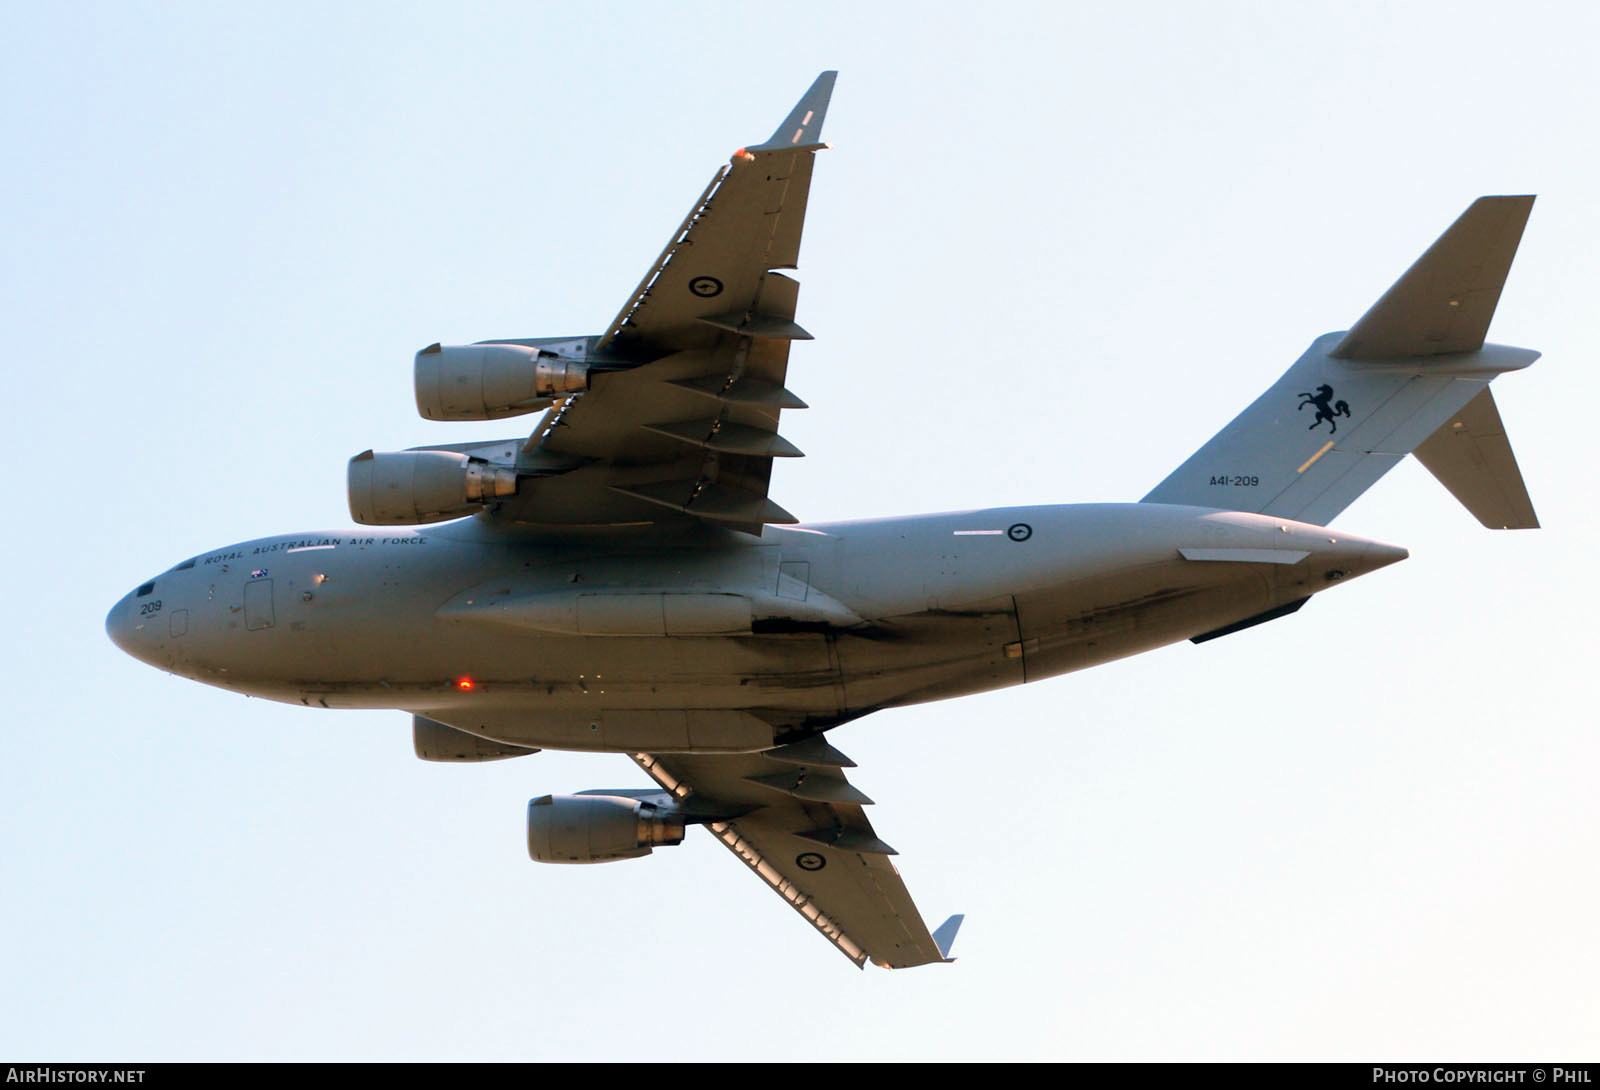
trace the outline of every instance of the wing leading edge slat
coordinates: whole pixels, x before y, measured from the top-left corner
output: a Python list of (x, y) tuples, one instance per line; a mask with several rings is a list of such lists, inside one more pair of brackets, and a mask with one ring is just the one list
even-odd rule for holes
[[(767, 496), (774, 457), (800, 457), (799, 450), (776, 434), (781, 409), (804, 407), (785, 387), (790, 342), (811, 337), (795, 320), (799, 284), (775, 270), (793, 268), (798, 260), (813, 161), (835, 74), (822, 74), (768, 142), (742, 149), (720, 169), (592, 352), (589, 388), (552, 407), (524, 446), (518, 468), (527, 479), (517, 495), (500, 504), (498, 515), (521, 522), (601, 524), (688, 518), (758, 534), (766, 523), (795, 521)], [(714, 417), (708, 417), (706, 397), (715, 398)]]

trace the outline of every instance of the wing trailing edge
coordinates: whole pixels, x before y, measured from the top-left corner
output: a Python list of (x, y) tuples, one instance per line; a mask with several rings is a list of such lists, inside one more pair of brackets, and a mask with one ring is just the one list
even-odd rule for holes
[(635, 753), (632, 759), (684, 808), (713, 816), (704, 827), (859, 969), (868, 961), (885, 968), (904, 968), (947, 961), (961, 917), (952, 917), (931, 935), (890, 857), (895, 850), (878, 838), (862, 808), (871, 801), (849, 786), (841, 771), (854, 763), (818, 737), (763, 752), (738, 754)]
[(537, 524), (705, 524), (759, 536), (767, 524), (796, 522), (796, 518), (768, 497), (774, 459), (802, 457), (800, 449), (777, 434), (780, 410), (805, 407), (786, 387), (790, 344), (812, 338), (796, 319), (799, 283), (777, 271), (797, 267), (814, 158), (837, 74), (822, 72), (768, 142), (741, 148), (719, 169), (603, 335), (587, 348), (587, 386), (555, 402), (525, 444), (517, 466), (527, 485), (497, 504), (495, 515), (508, 521)]

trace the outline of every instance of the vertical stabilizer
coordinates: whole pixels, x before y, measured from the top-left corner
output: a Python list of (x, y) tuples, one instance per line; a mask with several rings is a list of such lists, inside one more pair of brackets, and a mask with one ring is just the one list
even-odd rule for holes
[(1421, 460), (1485, 525), (1529, 526), (1537, 523), (1487, 386), (1496, 375), (1526, 367), (1540, 356), (1537, 351), (1483, 343), (1533, 197), (1484, 197), (1475, 202), (1348, 332), (1321, 336), (1277, 382), (1150, 493), (1143, 501), (1265, 513), (1326, 525), (1407, 454), (1417, 451)]

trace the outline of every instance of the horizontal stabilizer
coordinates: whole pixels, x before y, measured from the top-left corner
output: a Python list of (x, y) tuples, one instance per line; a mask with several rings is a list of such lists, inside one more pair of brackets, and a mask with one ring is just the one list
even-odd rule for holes
[(1283, 377), (1144, 498), (1144, 502), (1178, 504), (1263, 513), (1325, 526), (1394, 466), (1460, 413), (1497, 373), (1523, 368), (1539, 356), (1537, 352), (1494, 345), (1437, 360), (1374, 364), (1333, 359), (1328, 350), (1338, 333), (1321, 336)]
[[(1351, 330), (1321, 336), (1277, 382), (1143, 498), (1145, 502), (1256, 512), (1324, 526), (1413, 450), (1474, 513), (1491, 525), (1534, 526), (1533, 513), (1486, 387), (1497, 375), (1527, 367), (1540, 356), (1535, 350), (1485, 343), (1484, 337), (1534, 198), (1486, 197), (1477, 200)], [(1222, 557), (1185, 553), (1190, 560), (1216, 560)]]
[(1539, 524), (1491, 392), (1487, 385), (1458, 413), (1451, 417), (1414, 451), (1419, 461), (1486, 527), (1505, 529), (1537, 528)]
[(1491, 196), (1477, 199), (1350, 330), (1330, 354), (1335, 359), (1391, 360), (1477, 350), (1483, 343), (1535, 198), (1531, 196)]

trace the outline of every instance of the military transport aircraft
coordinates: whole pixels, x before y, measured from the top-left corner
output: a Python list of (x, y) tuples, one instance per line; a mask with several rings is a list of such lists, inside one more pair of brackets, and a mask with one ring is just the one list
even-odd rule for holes
[(107, 616), (110, 638), (145, 663), (225, 689), (320, 708), (400, 708), (412, 714), (415, 752), (428, 761), (490, 761), (553, 748), (627, 753), (657, 786), (541, 796), (527, 806), (528, 852), (539, 862), (589, 863), (635, 858), (703, 826), (855, 963), (903, 967), (948, 960), (959, 915), (930, 933), (900, 878), (829, 731), (876, 710), (1031, 682), (1183, 640), (1206, 641), (1298, 610), (1313, 594), (1404, 558), (1407, 552), (1326, 525), (1406, 454), (1412, 452), (1487, 526), (1530, 527), (1537, 523), (1487, 384), (1499, 373), (1529, 366), (1538, 352), (1483, 343), (1533, 197), (1480, 198), (1349, 331), (1319, 336), (1285, 375), (1138, 503), (1026, 507), (805, 525), (767, 496), (773, 461), (802, 453), (777, 433), (781, 412), (806, 406), (786, 385), (789, 342), (810, 337), (797, 322), (796, 267), (815, 151), (836, 74), (821, 75), (769, 140), (739, 149), (717, 173), (604, 333), (424, 347), (413, 361), (417, 407), (428, 420), (481, 421), (545, 411), (529, 437), (356, 455), (347, 467), (350, 513), (365, 529), (289, 534), (209, 550), (136, 587)]

